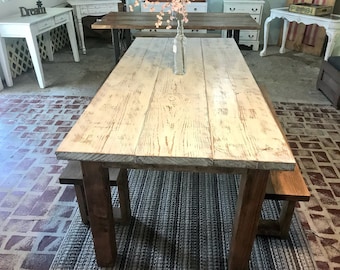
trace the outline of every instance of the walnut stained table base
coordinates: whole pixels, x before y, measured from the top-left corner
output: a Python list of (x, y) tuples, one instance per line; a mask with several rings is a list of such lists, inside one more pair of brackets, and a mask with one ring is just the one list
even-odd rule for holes
[[(107, 182), (107, 172), (102, 163), (92, 162), (82, 162), (82, 168), (84, 176), (84, 187), (88, 205), (89, 217), (94, 243), (97, 261), (98, 265), (104, 267), (113, 266), (115, 262), (117, 254), (116, 238), (114, 227), (114, 221), (112, 211), (109, 180)], [(258, 229), (259, 219), (266, 188), (266, 181), (263, 179), (268, 179), (269, 171), (265, 170), (250, 170), (242, 176), (235, 215), (228, 261), (229, 269), (248, 269), (249, 261), (253, 245)], [(103, 217), (107, 217), (107, 223), (103, 223)], [(101, 194), (100, 198), (95, 194)], [(97, 212), (100, 208), (100, 213)]]

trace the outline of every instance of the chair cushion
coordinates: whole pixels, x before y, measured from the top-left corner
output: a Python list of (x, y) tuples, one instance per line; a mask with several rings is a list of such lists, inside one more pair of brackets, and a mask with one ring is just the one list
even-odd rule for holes
[(340, 56), (332, 56), (328, 58), (328, 62), (339, 71), (340, 71)]

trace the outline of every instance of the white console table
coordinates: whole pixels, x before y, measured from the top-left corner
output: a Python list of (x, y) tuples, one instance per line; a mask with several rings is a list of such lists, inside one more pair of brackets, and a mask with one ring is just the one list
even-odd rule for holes
[(86, 50), (83, 29), (82, 18), (86, 16), (101, 16), (113, 11), (118, 11), (118, 3), (122, 2), (119, 0), (66, 0), (74, 9), (74, 15), (77, 22), (76, 29), (83, 54), (86, 54)]
[(41, 60), (37, 40), (38, 35), (43, 34), (49, 60), (53, 62), (53, 54), (51, 41), (49, 31), (61, 25), (66, 24), (73, 54), (74, 61), (79, 62), (79, 55), (76, 38), (72, 13), (72, 8), (46, 8), (46, 14), (33, 15), (22, 17), (19, 13), (5, 18), (0, 18), (0, 59), (1, 65), (5, 78), (7, 86), (13, 86), (13, 80), (11, 74), (7, 53), (5, 38), (25, 38), (31, 57), (34, 68), (40, 88), (45, 88), (45, 82)]
[(285, 52), (285, 44), (287, 36), (288, 29), (289, 23), (294, 21), (298, 23), (303, 23), (307, 25), (314, 24), (325, 28), (328, 37), (328, 41), (324, 58), (326, 61), (330, 57), (334, 48), (335, 42), (337, 37), (340, 37), (340, 15), (333, 14), (328, 16), (313, 16), (290, 12), (288, 11), (288, 7), (279, 8), (271, 9), (270, 16), (266, 20), (264, 26), (264, 45), (263, 49), (260, 53), (260, 56), (265, 56), (268, 43), (269, 26), (271, 21), (276, 18), (280, 18), (284, 19), (284, 22), (282, 38), (282, 42), (280, 50), (280, 54)]

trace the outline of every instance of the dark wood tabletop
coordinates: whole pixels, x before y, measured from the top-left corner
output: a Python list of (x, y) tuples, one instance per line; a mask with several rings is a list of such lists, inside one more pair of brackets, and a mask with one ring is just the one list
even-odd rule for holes
[[(240, 13), (228, 14), (230, 13), (194, 13), (189, 13), (188, 16), (189, 21), (185, 25), (185, 29), (224, 30), (256, 30), (260, 29), (260, 25), (248, 14)], [(102, 19), (92, 24), (92, 29), (156, 29), (155, 25), (157, 12), (111, 12), (103, 17)], [(165, 29), (166, 25), (165, 22), (159, 29)], [(175, 22), (172, 23), (175, 27)]]

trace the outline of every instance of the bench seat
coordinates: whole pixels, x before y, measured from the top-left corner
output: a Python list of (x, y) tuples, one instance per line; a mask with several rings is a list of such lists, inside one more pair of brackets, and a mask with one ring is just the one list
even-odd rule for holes
[[(119, 197), (120, 207), (113, 207), (113, 214), (114, 218), (117, 223), (127, 224), (130, 220), (131, 216), (130, 205), (127, 170), (118, 168), (109, 168), (109, 176), (110, 186), (117, 186), (118, 190)], [(84, 224), (89, 224), (88, 215), (88, 211), (87, 204), (85, 200), (85, 196), (83, 184), (83, 177), (82, 173), (81, 164), (79, 161), (69, 161), (59, 178), (59, 182), (62, 184), (70, 184), (74, 185), (77, 199), (82, 220)]]
[(272, 236), (282, 238), (286, 238), (288, 235), (291, 222), (296, 204), (299, 201), (308, 201), (310, 197), (310, 192), (309, 192), (302, 175), (298, 166), (296, 165), (294, 171), (271, 171), (269, 177), (266, 190), (265, 199), (270, 200), (277, 200), (282, 201), (282, 206), (279, 218), (278, 220), (268, 220), (260, 219), (258, 230), (258, 235)]

